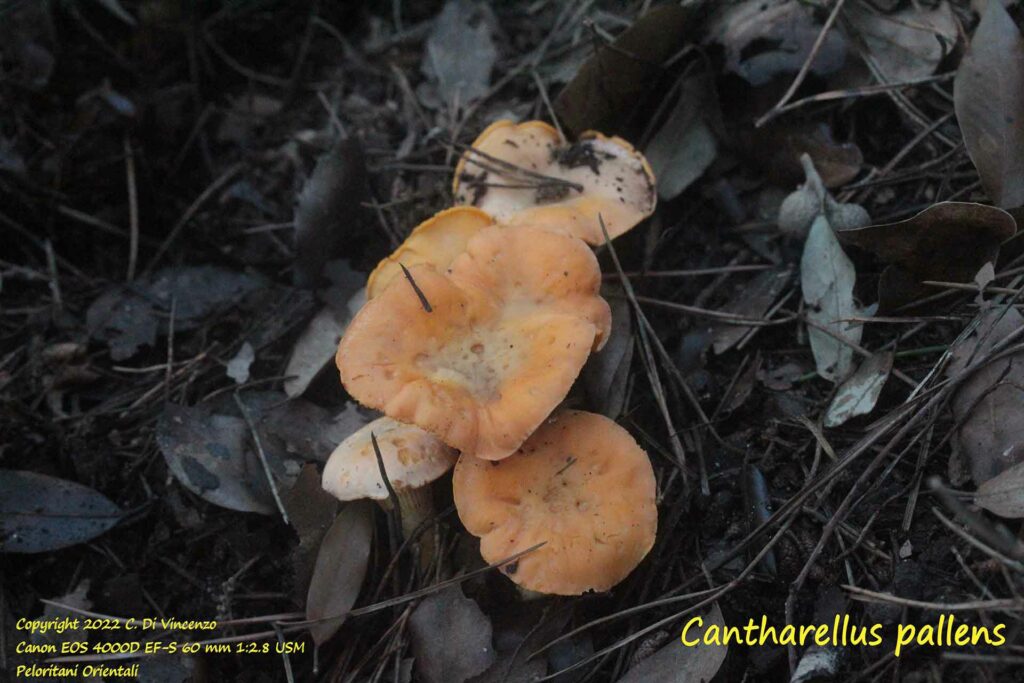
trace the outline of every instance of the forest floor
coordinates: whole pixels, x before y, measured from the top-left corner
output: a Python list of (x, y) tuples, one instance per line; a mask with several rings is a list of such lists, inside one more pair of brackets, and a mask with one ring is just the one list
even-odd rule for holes
[[(1024, 100), (1020, 2), (978, 20), (985, 1), (672, 3), (571, 1), (353, 3), (249, 1), (105, 0), (53, 3), (12, 0), (0, 9), (0, 539), (0, 618), (3, 624), (0, 670), (34, 660), (15, 651), (17, 618), (81, 613), (220, 620), (219, 629), (189, 639), (305, 643), (302, 653), (168, 655), (142, 659), (142, 681), (538, 681), (699, 680), (1008, 680), (1024, 667), (1024, 542), (1024, 398), (1020, 300), (1024, 261), (1014, 222), (1024, 198)], [(438, 561), (424, 570), (378, 510), (367, 547), (336, 547), (342, 569), (366, 578), (323, 598), (357, 611), (322, 637), (315, 656), (304, 618), (314, 562), (338, 504), (320, 490), (317, 471), (338, 441), (368, 418), (346, 394), (311, 320), (345, 321), (347, 306), (370, 272), (415, 226), (452, 203), (451, 176), (460, 154), (490, 122), (500, 119), (557, 121), (570, 140), (589, 128), (621, 136), (647, 155), (658, 174), (659, 203), (652, 217), (613, 243), (621, 275), (607, 246), (597, 250), (617, 327), (607, 351), (585, 371), (566, 404), (615, 417), (651, 456), (658, 481), (659, 539), (632, 576), (608, 593), (524, 601), (504, 575), (487, 569), (452, 506), (450, 486), (436, 486)], [(677, 643), (681, 628), (694, 614), (732, 626), (831, 623), (836, 613), (883, 630), (882, 646), (731, 645), (703, 657)], [(923, 628), (949, 613), (974, 626), (1005, 624), (1005, 645), (913, 642), (894, 652), (900, 624)], [(814, 300), (812, 270), (829, 293)], [(419, 609), (440, 594), (439, 615)], [(491, 656), (473, 657), (483, 633)], [(782, 203), (817, 207), (795, 216)], [(260, 460), (273, 471), (273, 499)]]

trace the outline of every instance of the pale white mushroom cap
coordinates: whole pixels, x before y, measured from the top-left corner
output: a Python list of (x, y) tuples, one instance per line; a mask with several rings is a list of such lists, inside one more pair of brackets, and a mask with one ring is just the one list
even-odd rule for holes
[(332, 453), (325, 467), (322, 478), (322, 488), (342, 501), (362, 499), (387, 499), (389, 494), (381, 474), (371, 438), (371, 432), (376, 437), (387, 476), (396, 492), (418, 488), (430, 483), (452, 468), (457, 459), (457, 451), (447, 446), (435, 436), (413, 425), (405, 424), (388, 417), (381, 417), (350, 435)]

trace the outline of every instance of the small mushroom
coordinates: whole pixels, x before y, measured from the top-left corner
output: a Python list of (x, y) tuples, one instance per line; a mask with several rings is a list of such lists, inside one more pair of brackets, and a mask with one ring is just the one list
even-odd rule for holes
[(415, 426), (401, 423), (388, 417), (381, 417), (359, 429), (344, 440), (330, 455), (322, 476), (322, 488), (341, 501), (368, 499), (377, 500), (386, 509), (390, 507), (389, 491), (382, 477), (372, 440), (376, 438), (385, 472), (397, 498), (404, 535), (408, 538), (418, 526), (433, 515), (433, 507), (429, 484), (451, 469), (457, 458), (457, 453), (432, 435)]
[(621, 581), (639, 564), (653, 546), (657, 527), (655, 475), (648, 457), (626, 430), (602, 415), (578, 411), (561, 411), (544, 424), (511, 456), (499, 462), (487, 462), (463, 453), (453, 474), (454, 500), (460, 517), (468, 532), (481, 538), (481, 554), (488, 563), (500, 562), (543, 542), (543, 546), (503, 566), (502, 571), (521, 588), (545, 594), (578, 595), (588, 591), (606, 591)]
[(654, 211), (656, 195), (654, 174), (644, 157), (625, 140), (591, 131), (584, 133), (576, 143), (566, 144), (554, 128), (540, 121), (530, 121), (520, 124), (501, 119), (488, 127), (462, 156), (455, 170), (453, 189), (456, 203), (479, 207), (501, 222), (511, 225), (542, 225), (566, 230), (594, 246), (605, 243), (599, 219), (603, 220), (610, 239), (628, 231)]
[(595, 256), (585, 244), (572, 236), (526, 226), (512, 231), (495, 226), (481, 229), (444, 274), (427, 264), (410, 267), (406, 284), (390, 286), (369, 301), (351, 322), (335, 355), (342, 383), (353, 398), (400, 421), (412, 423), (434, 434), (451, 447), (493, 461), (511, 455), (567, 394), (591, 351), (601, 348), (610, 331), (610, 309), (599, 293), (601, 275)]
[(401, 274), (401, 266), (410, 267), (424, 263), (433, 265), (440, 271), (445, 270), (456, 257), (464, 251), (470, 238), (482, 229), (494, 223), (492, 217), (480, 209), (466, 206), (459, 206), (441, 211), (415, 228), (401, 245), (390, 255), (381, 261), (369, 277), (367, 285), (367, 298), (373, 298), (382, 291)]

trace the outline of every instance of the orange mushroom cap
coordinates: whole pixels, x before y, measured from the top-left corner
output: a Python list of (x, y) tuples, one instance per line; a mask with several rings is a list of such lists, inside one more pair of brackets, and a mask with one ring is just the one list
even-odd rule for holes
[[(610, 239), (626, 232), (653, 212), (656, 204), (655, 177), (645, 158), (623, 139), (588, 131), (576, 143), (565, 144), (553, 127), (538, 120), (520, 124), (502, 119), (490, 125), (462, 156), (455, 170), (453, 189), (456, 203), (479, 207), (508, 225), (556, 225), (593, 245), (604, 244), (599, 217), (603, 220)], [(501, 161), (557, 181), (546, 181), (502, 166)]]
[(599, 295), (600, 271), (594, 254), (580, 240), (540, 228), (523, 227), (512, 231), (494, 225), (479, 231), (444, 275), (428, 264), (409, 268), (411, 277), (432, 308), (426, 311), (411, 283), (391, 286), (369, 301), (350, 324), (335, 355), (342, 382), (352, 397), (398, 420), (416, 424), (459, 450), (492, 460), (510, 456), (566, 395), (592, 349), (601, 348), (610, 331), (610, 308)]
[(399, 247), (390, 255), (381, 261), (369, 277), (367, 284), (367, 298), (373, 298), (386, 288), (396, 277), (401, 275), (401, 264), (410, 267), (420, 264), (431, 264), (441, 271), (445, 270), (457, 256), (464, 251), (470, 238), (483, 228), (494, 223), (493, 218), (485, 212), (474, 207), (460, 206), (441, 211), (416, 227)]
[(656, 482), (649, 458), (625, 429), (602, 415), (577, 411), (562, 411), (545, 423), (511, 456), (499, 462), (486, 462), (463, 453), (453, 473), (454, 500), (461, 520), (469, 532), (481, 539), (481, 554), (488, 563), (500, 562), (541, 543), (545, 545), (503, 566), (503, 573), (523, 588), (546, 594), (578, 595), (588, 591), (606, 591), (621, 581), (639, 564), (653, 546), (657, 529)]

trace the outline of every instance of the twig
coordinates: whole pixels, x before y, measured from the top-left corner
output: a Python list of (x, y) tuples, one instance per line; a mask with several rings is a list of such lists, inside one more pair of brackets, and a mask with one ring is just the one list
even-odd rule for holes
[[(402, 515), (396, 491), (393, 487), (387, 474), (380, 448), (374, 432), (371, 430), (371, 443), (374, 451), (379, 472), (388, 493), (391, 506), (391, 512), (398, 530), (401, 529), (401, 517)], [(393, 533), (397, 529), (392, 529)]]
[(903, 598), (887, 593), (877, 592), (851, 585), (840, 585), (843, 589), (849, 592), (852, 599), (864, 602), (885, 603), (900, 605), (907, 607), (945, 612), (981, 610), (993, 610), (1024, 611), (1024, 599), (1004, 599), (975, 601), (956, 603), (939, 603)]
[(781, 113), (781, 109), (787, 104), (803, 82), (807, 75), (813, 62), (821, 48), (828, 33), (834, 24), (846, 0), (837, 0), (828, 18), (822, 27), (811, 49), (800, 70), (783, 96), (774, 107), (755, 122), (755, 127), (759, 128), (775, 118)]
[(123, 141), (125, 157), (126, 180), (129, 205), (129, 223), (130, 231), (129, 260), (126, 279), (129, 283), (134, 279), (137, 262), (139, 242), (139, 223), (135, 166), (134, 155), (127, 132)]
[(244, 402), (237, 391), (233, 393), (233, 397), (242, 415), (250, 429), (263, 469), (274, 499), (285, 523), (290, 524), (287, 512), (280, 497), (270, 466), (255, 424)]
[(429, 301), (414, 279), (408, 268), (399, 262), (400, 267), (406, 279), (412, 287), (418, 298), (422, 306), (427, 313), (432, 313), (433, 309)]
[(203, 205), (217, 192), (237, 175), (243, 168), (243, 163), (236, 163), (228, 168), (193, 201), (179, 219), (142, 272), (143, 276), (149, 274), (163, 256), (169, 247), (177, 238), (184, 228)]

